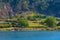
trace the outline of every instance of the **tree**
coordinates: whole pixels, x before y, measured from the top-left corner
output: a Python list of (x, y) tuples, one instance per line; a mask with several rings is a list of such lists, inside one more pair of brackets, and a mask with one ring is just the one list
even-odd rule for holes
[(57, 22), (55, 17), (48, 17), (45, 21), (46, 25), (49, 27), (55, 27), (56, 26), (56, 22)]
[(56, 25), (59, 26), (60, 26), (60, 22)]
[(25, 19), (20, 19), (22, 18), (18, 19), (18, 26), (23, 27), (28, 27), (28, 21)]

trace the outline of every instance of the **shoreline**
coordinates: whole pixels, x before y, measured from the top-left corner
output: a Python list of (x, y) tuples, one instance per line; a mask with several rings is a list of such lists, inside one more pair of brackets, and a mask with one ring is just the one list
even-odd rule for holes
[(0, 28), (0, 30), (4, 31), (7, 30), (12, 30), (16, 31), (27, 30), (51, 30), (51, 31), (60, 29), (60, 28)]

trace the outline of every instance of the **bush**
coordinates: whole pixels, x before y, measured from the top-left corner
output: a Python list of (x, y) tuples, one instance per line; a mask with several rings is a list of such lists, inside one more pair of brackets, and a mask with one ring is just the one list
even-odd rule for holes
[(52, 17), (48, 17), (45, 21), (46, 25), (49, 27), (55, 27), (56, 25), (56, 18)]
[(26, 19), (22, 20), (23, 19), (18, 19), (18, 25), (21, 27), (27, 27), (28, 25), (28, 21)]

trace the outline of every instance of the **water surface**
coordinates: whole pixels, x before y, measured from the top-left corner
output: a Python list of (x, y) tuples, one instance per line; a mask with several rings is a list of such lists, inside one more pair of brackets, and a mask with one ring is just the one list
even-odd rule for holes
[(35, 30), (31, 31), (0, 31), (0, 40), (60, 40), (60, 31), (56, 30), (58, 31), (38, 31)]

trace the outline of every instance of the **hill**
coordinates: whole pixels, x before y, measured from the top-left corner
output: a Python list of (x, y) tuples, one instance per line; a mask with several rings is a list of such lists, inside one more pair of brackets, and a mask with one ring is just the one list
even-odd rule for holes
[[(25, 11), (29, 12), (27, 11), (33, 11), (39, 13), (46, 14), (44, 15), (49, 15), (53, 16), (60, 17), (60, 0), (0, 0), (0, 11), (1, 9), (0, 14), (2, 18), (3, 15), (3, 17), (7, 16), (8, 18), (12, 16), (12, 17), (15, 16), (16, 12), (18, 15), (18, 13), (27, 12)], [(3, 12), (4, 13), (1, 12), (2, 10)], [(5, 10), (5, 8), (6, 8), (6, 9)]]

